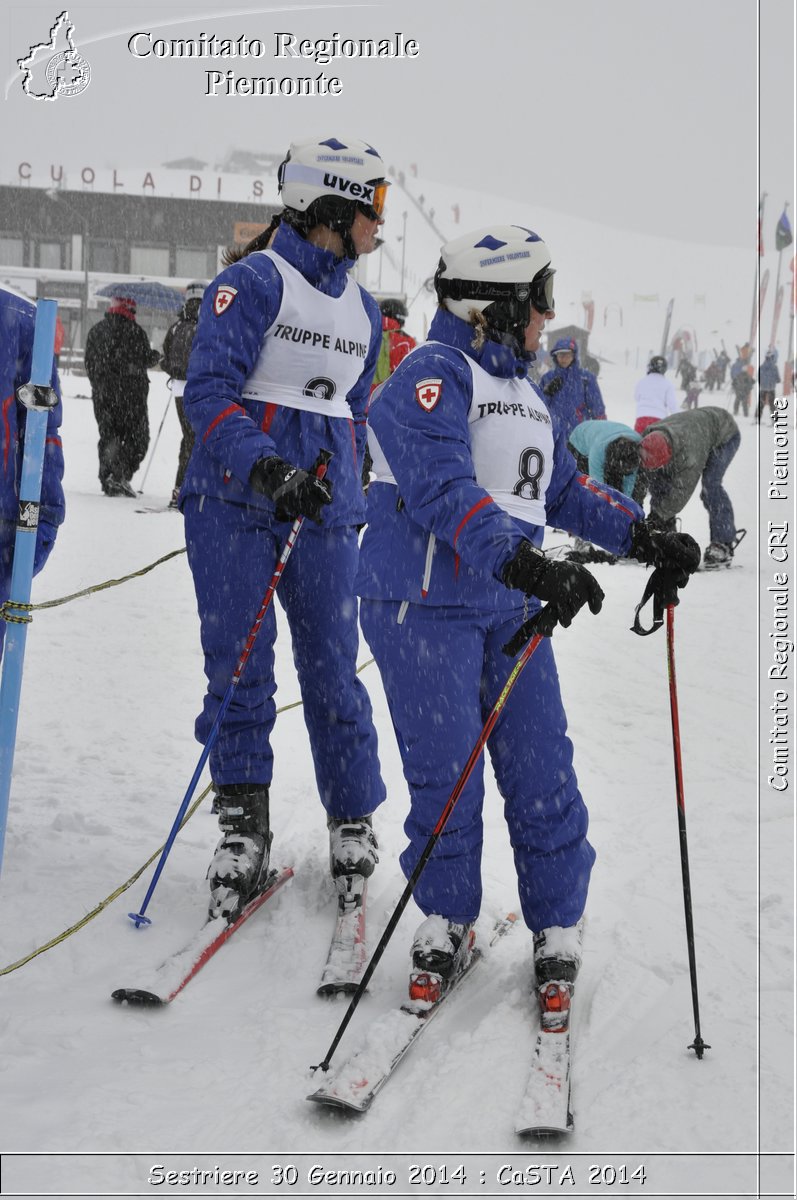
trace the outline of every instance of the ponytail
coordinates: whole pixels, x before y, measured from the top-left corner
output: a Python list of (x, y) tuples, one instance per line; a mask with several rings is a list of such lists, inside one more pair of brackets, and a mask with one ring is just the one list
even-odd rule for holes
[(242, 247), (235, 245), (227, 247), (222, 256), (222, 262), (225, 267), (230, 266), (252, 253), (266, 249), (280, 224), (284, 214), (280, 212), (275, 214), (267, 228)]

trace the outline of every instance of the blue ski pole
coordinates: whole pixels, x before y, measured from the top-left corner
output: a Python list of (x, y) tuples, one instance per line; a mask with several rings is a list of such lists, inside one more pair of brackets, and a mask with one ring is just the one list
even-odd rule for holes
[[(305, 518), (300, 516), (293, 523), (279, 559), (263, 598), (260, 609), (250, 630), (229, 684), (223, 697), (194, 772), (165, 844), (140, 910), (136, 913), (127, 913), (137, 928), (152, 923), (145, 913), (193, 795), (241, 676), (297, 537)], [(312, 470), (320, 480), (325, 476), (332, 453), (322, 449)]]
[(0, 686), (0, 870), (2, 863), (19, 709), (27, 630), (30, 619), (25, 610), (30, 598), (38, 527), (45, 444), (49, 411), (57, 402), (57, 397), (51, 386), (57, 306), (53, 300), (39, 300), (37, 303), (30, 383), (19, 391), (19, 399), (27, 408), (18, 513), (9, 601), (6, 606), (7, 628)]

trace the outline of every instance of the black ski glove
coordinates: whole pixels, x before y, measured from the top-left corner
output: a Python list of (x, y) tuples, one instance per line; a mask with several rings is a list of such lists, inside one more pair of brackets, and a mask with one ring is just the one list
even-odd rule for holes
[(564, 384), (564, 378), (560, 375), (555, 375), (542, 390), (547, 397), (551, 398), (555, 397), (562, 388)]
[(320, 525), (323, 507), (332, 502), (332, 484), (275, 456), (259, 460), (253, 467), (249, 477), (249, 484), (255, 491), (264, 495), (274, 502), (276, 519), (283, 521), (293, 521), (301, 515)]
[(503, 568), (502, 581), (508, 588), (516, 588), (553, 606), (559, 624), (566, 628), (584, 604), (588, 604), (590, 611), (596, 614), (601, 610), (604, 594), (596, 580), (586, 568), (579, 564), (567, 561), (550, 560), (529, 542), (524, 540), (513, 557)]
[(646, 565), (663, 569), (671, 576), (678, 587), (683, 587), (688, 581), (689, 576), (696, 571), (700, 563), (701, 554), (698, 544), (690, 535), (655, 528), (648, 522), (642, 521), (634, 524), (632, 530), (630, 556)]

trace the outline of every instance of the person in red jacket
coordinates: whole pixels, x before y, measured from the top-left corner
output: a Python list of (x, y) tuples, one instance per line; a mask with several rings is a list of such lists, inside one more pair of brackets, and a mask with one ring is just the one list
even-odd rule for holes
[(406, 305), (401, 298), (389, 298), (382, 301), (379, 306), (382, 314), (382, 344), (372, 384), (372, 390), (389, 377), (403, 359), (416, 345), (416, 340), (403, 329), (408, 313)]

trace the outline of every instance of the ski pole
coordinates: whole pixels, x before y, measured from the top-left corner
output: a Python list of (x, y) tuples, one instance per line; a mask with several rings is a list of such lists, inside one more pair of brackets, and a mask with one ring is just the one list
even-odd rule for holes
[(492, 709), (409, 879), (381, 938), (374, 951), (324, 1059), (310, 1070), (328, 1072), (331, 1060), (413, 893), (414, 889), (479, 758), (518, 678), (544, 637), (550, 637), (557, 622), (554, 605), (550, 604), (524, 623), (503, 649), (508, 656), (514, 657), (525, 644), (523, 653), (513, 667)]
[(57, 309), (55, 300), (37, 301), (32, 354), (30, 383), (17, 393), (26, 410), (23, 462), (20, 480), (18, 512), (9, 600), (4, 619), (9, 622), (5, 643), (0, 690), (0, 866), (1, 870), (17, 729), (28, 622), (32, 619), (25, 611), (30, 599), (39, 520), (42, 477), (49, 410), (57, 404), (59, 398), (51, 386), (54, 363), (54, 345)]
[(169, 388), (169, 394), (162, 418), (151, 449), (150, 456), (141, 481), (141, 486), (138, 490), (139, 495), (143, 494), (145, 483), (150, 469), (155, 456), (156, 450), (171, 402), (172, 396), (171, 388)]
[(675, 776), (681, 863), (687, 940), (695, 1030), (694, 1042), (687, 1048), (694, 1049), (698, 1059), (702, 1059), (704, 1050), (712, 1048), (701, 1039), (700, 1026), (697, 976), (688, 853), (679, 723), (674, 650), (674, 604), (667, 605), (667, 655)]
[[(305, 518), (300, 515), (293, 523), (278, 561), (263, 598), (260, 609), (250, 630), (228, 686), (220, 705), (187, 790), (162, 851), (152, 879), (139, 912), (127, 914), (137, 927), (150, 924), (152, 920), (144, 915), (155, 889), (200, 777), (219, 732), (221, 725), (255, 642), (272, 599)], [(315, 463), (311, 469), (318, 479), (323, 479), (333, 454), (322, 448)]]

